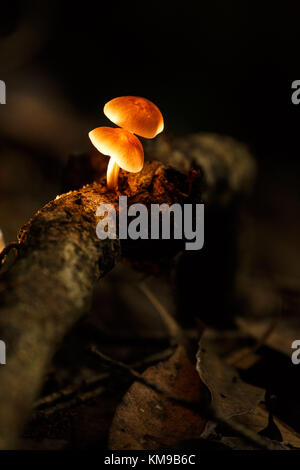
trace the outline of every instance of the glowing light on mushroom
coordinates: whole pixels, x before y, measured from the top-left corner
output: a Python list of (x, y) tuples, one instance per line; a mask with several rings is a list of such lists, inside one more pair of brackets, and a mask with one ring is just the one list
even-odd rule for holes
[(162, 114), (156, 105), (147, 99), (140, 97), (130, 96), (116, 97), (104, 105), (104, 114), (115, 124), (133, 133), (146, 138), (153, 138), (158, 134), (164, 130), (164, 122)]
[(107, 170), (107, 183), (108, 189), (116, 189), (118, 185), (118, 176), (120, 167), (126, 171), (135, 173), (142, 170), (144, 161), (144, 153), (142, 145), (138, 138), (130, 132), (124, 129), (118, 128), (100, 127), (91, 131), (89, 134), (90, 139), (93, 144), (102, 154), (110, 156), (110, 159)]
[(5, 243), (3, 233), (0, 229), (0, 253), (5, 247)]
[(122, 128), (118, 128), (100, 127), (93, 130), (89, 133), (90, 140), (97, 149), (103, 154), (111, 157), (107, 169), (107, 185), (109, 189), (117, 189), (118, 185), (118, 176), (120, 167), (130, 172), (137, 172), (141, 171), (144, 161), (144, 154), (141, 142), (134, 134), (147, 138), (153, 138), (164, 129), (164, 123), (162, 115), (160, 111), (154, 103), (142, 97), (126, 96), (113, 99), (104, 105), (104, 114), (114, 123)]

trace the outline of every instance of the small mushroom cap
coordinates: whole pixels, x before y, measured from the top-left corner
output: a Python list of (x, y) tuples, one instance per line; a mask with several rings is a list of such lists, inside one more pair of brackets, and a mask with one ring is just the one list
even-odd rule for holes
[(138, 135), (147, 138), (152, 138), (164, 130), (164, 123), (162, 114), (155, 104), (145, 98), (132, 96), (116, 97), (104, 105), (104, 113), (113, 123)]
[(142, 170), (144, 162), (144, 153), (142, 145), (138, 138), (130, 132), (124, 129), (119, 128), (99, 127), (89, 132), (89, 137), (94, 146), (103, 154), (112, 157), (117, 162), (120, 167), (129, 172), (135, 173)]

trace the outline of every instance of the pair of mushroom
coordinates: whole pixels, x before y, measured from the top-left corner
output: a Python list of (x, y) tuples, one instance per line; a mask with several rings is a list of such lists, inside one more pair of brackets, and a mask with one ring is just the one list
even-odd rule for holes
[(115, 124), (120, 128), (100, 127), (93, 130), (89, 133), (89, 137), (94, 146), (103, 154), (110, 156), (107, 172), (107, 185), (108, 189), (113, 190), (117, 189), (119, 169), (121, 168), (129, 172), (137, 173), (143, 168), (144, 160), (144, 153), (142, 145), (140, 141), (134, 134), (147, 138), (153, 138), (158, 134), (163, 131), (164, 125), (162, 114), (155, 104), (145, 98), (130, 96), (126, 96), (113, 99), (104, 106), (104, 114)]

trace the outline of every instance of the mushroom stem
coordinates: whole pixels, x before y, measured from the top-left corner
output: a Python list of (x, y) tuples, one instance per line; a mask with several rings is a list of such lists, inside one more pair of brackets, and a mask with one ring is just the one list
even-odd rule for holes
[(108, 189), (112, 190), (116, 190), (118, 187), (118, 180), (119, 170), (120, 168), (116, 160), (111, 157), (108, 164), (107, 171), (107, 185)]

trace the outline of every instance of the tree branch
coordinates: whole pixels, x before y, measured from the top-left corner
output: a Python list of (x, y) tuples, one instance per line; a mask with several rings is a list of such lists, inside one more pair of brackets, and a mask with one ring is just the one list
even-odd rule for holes
[[(218, 166), (215, 159), (211, 167), (208, 156), (207, 167), (200, 167), (201, 171), (187, 175), (157, 162), (147, 163), (138, 175), (121, 172), (119, 185), (120, 193), (108, 192), (104, 182), (89, 184), (76, 191), (71, 191), (56, 198), (35, 214), (21, 230), (18, 237), (18, 256), (15, 262), (0, 278), (0, 337), (7, 345), (7, 364), (0, 367), (0, 449), (12, 449), (16, 447), (18, 437), (31, 412), (34, 403), (41, 389), (45, 373), (53, 355), (64, 336), (79, 318), (88, 310), (96, 281), (110, 271), (122, 255), (141, 267), (139, 259), (142, 253), (147, 266), (155, 264), (166, 250), (169, 258), (181, 247), (177, 240), (171, 241), (160, 250), (160, 241), (152, 245), (151, 240), (143, 240), (139, 250), (139, 240), (131, 242), (107, 239), (101, 242), (96, 236), (96, 208), (103, 203), (117, 204), (119, 194), (128, 195), (128, 205), (138, 202), (148, 205), (152, 203), (196, 202), (201, 200), (203, 184), (209, 187), (209, 179), (206, 175), (214, 175), (214, 187), (218, 178), (218, 172), (224, 179), (224, 165), (230, 168), (231, 162), (220, 157)], [(249, 176), (247, 163), (244, 172), (240, 170), (239, 179), (233, 183), (241, 189)], [(232, 186), (232, 195), (235, 190)]]

